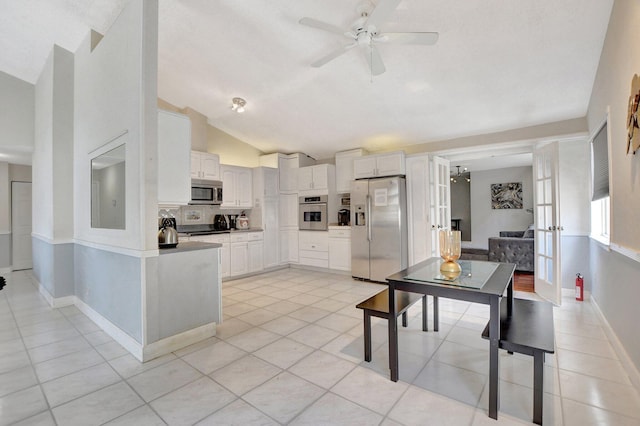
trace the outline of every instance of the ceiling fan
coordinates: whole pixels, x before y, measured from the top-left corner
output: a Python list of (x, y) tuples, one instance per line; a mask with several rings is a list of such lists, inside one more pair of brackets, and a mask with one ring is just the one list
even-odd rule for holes
[(371, 2), (367, 1), (359, 5), (357, 9), (360, 17), (356, 19), (349, 29), (345, 30), (331, 24), (307, 17), (300, 19), (299, 23), (329, 32), (343, 35), (349, 39), (350, 43), (335, 50), (311, 64), (312, 67), (320, 67), (345, 53), (351, 49), (358, 46), (362, 47), (372, 75), (381, 75), (386, 69), (376, 45), (380, 43), (432, 45), (438, 41), (438, 32), (406, 32), (384, 33), (379, 32), (380, 27), (397, 7), (401, 0), (379, 0), (375, 8)]

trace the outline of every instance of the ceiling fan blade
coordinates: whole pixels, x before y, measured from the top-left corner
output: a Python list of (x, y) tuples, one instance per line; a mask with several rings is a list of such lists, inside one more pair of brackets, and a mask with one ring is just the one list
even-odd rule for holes
[(380, 36), (379, 40), (375, 38), (375, 41), (379, 41), (387, 43), (404, 44), (411, 44), (432, 45), (436, 43), (439, 37), (438, 32), (405, 32), (401, 33), (385, 33)]
[(379, 0), (377, 5), (374, 9), (370, 14), (365, 26), (366, 27), (372, 25), (379, 29), (381, 24), (382, 24), (388, 19), (392, 12), (396, 9), (399, 4), (401, 0)]
[(386, 69), (378, 50), (375, 46), (372, 45), (365, 50), (365, 55), (372, 75), (376, 76), (385, 73)]
[(342, 47), (334, 51), (318, 60), (312, 63), (311, 66), (317, 68), (322, 66), (334, 59), (340, 56), (357, 45), (357, 43), (353, 43)]
[(327, 23), (312, 18), (304, 17), (299, 20), (300, 24), (304, 25), (323, 30), (329, 32), (340, 34), (344, 34), (345, 30), (331, 24)]

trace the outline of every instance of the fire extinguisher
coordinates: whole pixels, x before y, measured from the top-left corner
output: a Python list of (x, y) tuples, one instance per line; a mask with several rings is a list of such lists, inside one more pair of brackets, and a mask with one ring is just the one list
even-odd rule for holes
[(577, 301), (583, 301), (584, 299), (584, 281), (582, 276), (579, 272), (576, 276), (575, 291), (575, 296)]

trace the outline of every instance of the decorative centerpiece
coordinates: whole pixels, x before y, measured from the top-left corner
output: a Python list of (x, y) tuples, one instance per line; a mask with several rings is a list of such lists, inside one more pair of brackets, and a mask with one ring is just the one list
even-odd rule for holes
[(439, 234), (439, 244), (441, 257), (445, 260), (440, 267), (441, 272), (446, 278), (455, 279), (461, 272), (461, 266), (456, 261), (461, 256), (461, 232), (459, 231), (441, 230)]

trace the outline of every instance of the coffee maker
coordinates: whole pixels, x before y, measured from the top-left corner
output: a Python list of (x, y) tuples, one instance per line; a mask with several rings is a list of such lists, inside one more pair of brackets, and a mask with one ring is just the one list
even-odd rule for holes
[(229, 229), (227, 221), (225, 217), (226, 216), (221, 214), (217, 214), (214, 216), (213, 229), (217, 231), (222, 231), (227, 230)]
[(229, 222), (229, 229), (236, 229), (237, 227), (237, 219), (238, 215), (236, 214), (230, 214), (229, 216), (228, 214)]
[(338, 212), (338, 225), (341, 226), (349, 226), (350, 220), (350, 210), (348, 209), (340, 209)]

